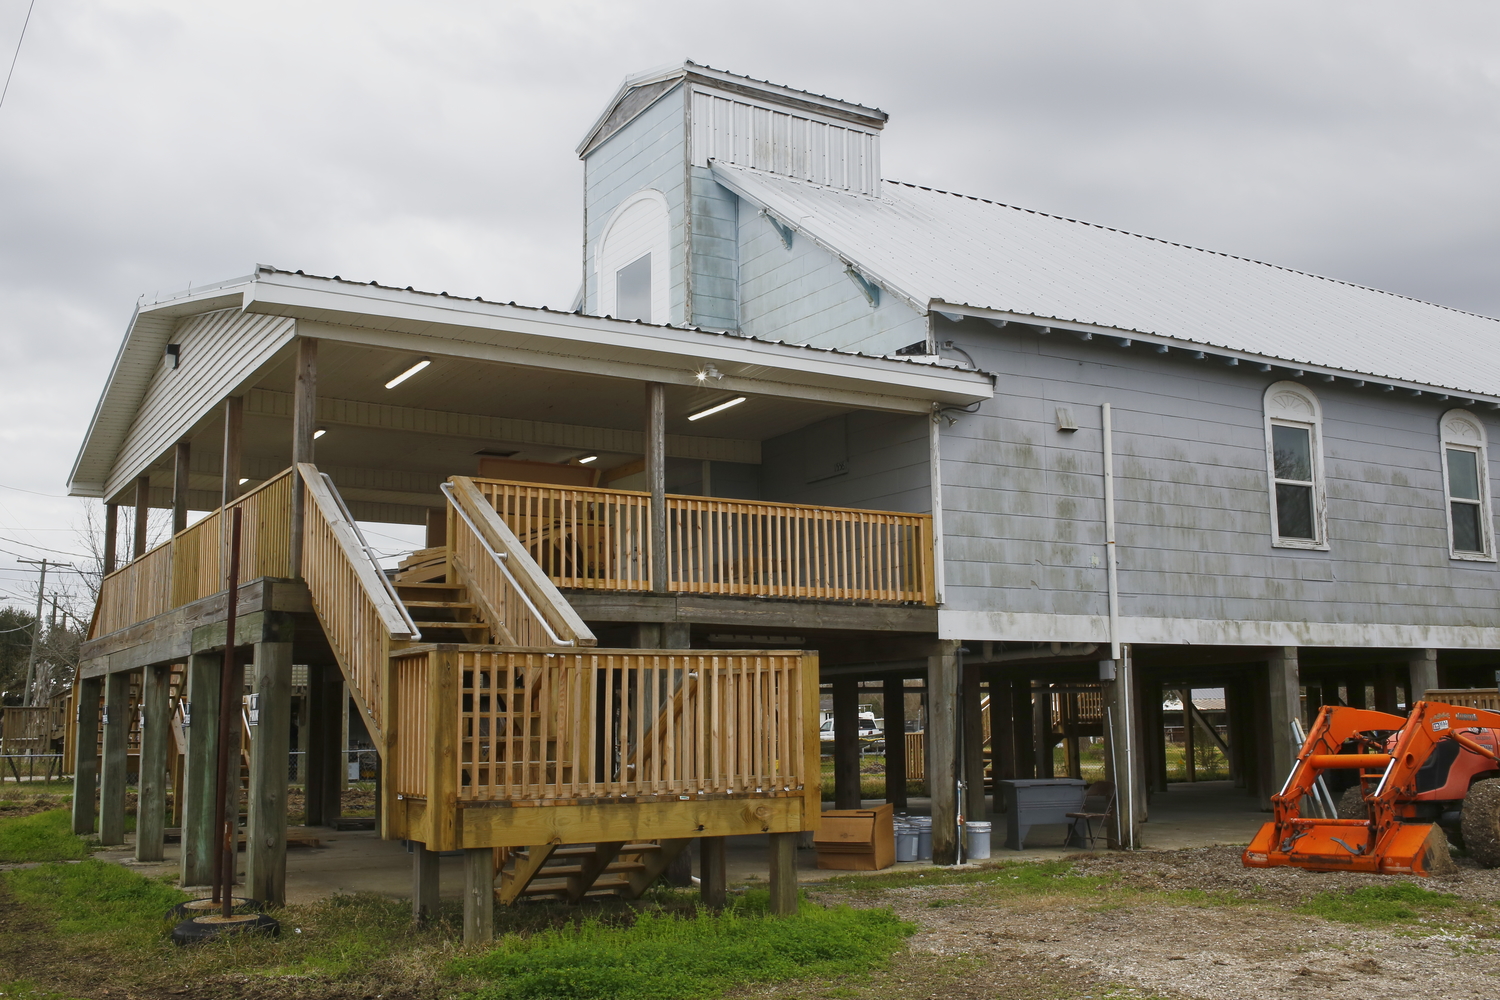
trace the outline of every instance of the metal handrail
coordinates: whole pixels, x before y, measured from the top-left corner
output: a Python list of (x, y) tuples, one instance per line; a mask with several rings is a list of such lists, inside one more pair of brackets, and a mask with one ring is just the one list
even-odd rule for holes
[(413, 641), (420, 641), (422, 636), (409, 611), (397, 593), (393, 584), (379, 565), (379, 560), (375, 552), (368, 543), (329, 474), (321, 471), (320, 476), (325, 482), (342, 515), (353, 531), (356, 538), (373, 565), (388, 595), (396, 606), (409, 629)]
[(554, 643), (561, 646), (576, 646), (575, 640), (560, 638), (506, 565), (508, 554), (495, 551), (487, 541), (456, 497), (451, 484), (445, 482), (440, 485), (440, 489), (448, 499), (454, 510), (470, 529), (524, 603)]

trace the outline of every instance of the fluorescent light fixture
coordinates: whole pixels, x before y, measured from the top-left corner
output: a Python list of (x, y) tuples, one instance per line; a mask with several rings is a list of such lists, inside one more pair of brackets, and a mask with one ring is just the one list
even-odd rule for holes
[(319, 439), (327, 433), (326, 429), (322, 428), (319, 428), (314, 431), (313, 436), (314, 440)]
[(726, 401), (693, 414), (689, 415), (688, 420), (695, 421), (726, 410), (745, 401), (747, 397), (743, 396), (739, 396)]
[(597, 455), (591, 455), (579, 458), (577, 462), (581, 465), (585, 465), (595, 461), (600, 457)]
[(391, 380), (385, 383), (385, 388), (389, 389), (395, 387), (414, 375), (421, 371), (431, 364), (430, 358), (424, 357), (413, 366)]
[(238, 481), (238, 485), (243, 485), (250, 481), (248, 478), (240, 478)]

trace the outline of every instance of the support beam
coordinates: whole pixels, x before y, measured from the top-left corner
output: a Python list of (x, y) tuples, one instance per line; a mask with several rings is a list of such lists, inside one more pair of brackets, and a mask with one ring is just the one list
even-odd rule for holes
[(492, 847), (463, 849), (463, 864), (465, 881), (464, 898), (464, 944), (488, 943), (494, 939), (494, 856)]
[(187, 529), (188, 495), (190, 475), (191, 447), (189, 441), (178, 441), (174, 450), (174, 472), (172, 502), (172, 535)]
[(663, 594), (668, 588), (667, 541), (667, 517), (665, 499), (665, 439), (666, 435), (665, 386), (660, 383), (646, 383), (647, 424), (645, 461), (648, 489), (650, 493), (651, 557), (651, 590)]
[(1413, 651), (1408, 660), (1408, 666), (1410, 681), (1408, 704), (1408, 711), (1416, 701), (1425, 700), (1426, 692), (1440, 687), (1437, 665), (1437, 649), (1422, 649)]
[(727, 856), (726, 849), (727, 839), (723, 837), (700, 837), (699, 842), (700, 864), (700, 893), (702, 904), (711, 909), (722, 909), (727, 903)]
[(1279, 790), (1281, 784), (1291, 770), (1299, 748), (1293, 736), (1291, 722), (1301, 719), (1298, 647), (1279, 647), (1267, 662), (1269, 705), (1271, 780), (1268, 784), (1275, 790)]
[(231, 396), (224, 401), (224, 430), (221, 497), (221, 505), (226, 505), (238, 497), (240, 490), (239, 480), (243, 477), (243, 434), (244, 398)]
[(169, 748), (172, 742), (171, 733), (170, 690), (171, 664), (147, 666), (143, 672), (141, 745), (139, 763), (137, 821), (135, 856), (136, 861), (161, 861), (164, 857), (164, 834)]
[(414, 924), (421, 925), (427, 924), (437, 915), (440, 895), (440, 872), (438, 852), (428, 850), (424, 843), (412, 841), (412, 919)]
[(1109, 825), (1108, 835), (1110, 847), (1133, 849), (1138, 846), (1138, 816), (1136, 792), (1144, 775), (1141, 759), (1142, 741), (1133, 709), (1134, 695), (1131, 663), (1128, 653), (1121, 661), (1103, 661), (1100, 674), (1105, 680), (1103, 692), (1106, 776), (1115, 786), (1115, 822)]
[(131, 720), (128, 701), (130, 673), (124, 671), (107, 675), (105, 679), (105, 714), (103, 728), (103, 749), (100, 784), (99, 843), (105, 846), (124, 844), (127, 767), (127, 738)]
[(963, 671), (961, 698), (965, 795), (962, 812), (965, 821), (982, 821), (988, 818), (984, 769), (984, 749), (981, 674), (980, 668), (968, 667)]
[(1054, 748), (1052, 730), (1052, 702), (1050, 686), (1046, 681), (1037, 681), (1033, 683), (1032, 702), (1032, 726), (1034, 741), (1032, 750), (1035, 758), (1034, 772), (1037, 779), (1054, 778)]
[(219, 697), (222, 659), (216, 651), (192, 654), (188, 662), (186, 677), (186, 706), (188, 722), (184, 765), (180, 884), (184, 886), (206, 885), (211, 883), (215, 845), (213, 825), (219, 721)]
[(799, 833), (770, 833), (769, 837), (770, 855), (769, 885), (770, 893), (770, 911), (772, 915), (783, 916), (796, 914), (798, 910), (798, 892), (796, 855)]
[(906, 752), (906, 724), (904, 679), (897, 677), (887, 677), (884, 682), (883, 694), (884, 708), (885, 765), (886, 801), (893, 804), (896, 812), (906, 812), (908, 807), (907, 796), (908, 764)]
[[(316, 418), (317, 369), (318, 340), (310, 338), (299, 338), (297, 342), (297, 355), (293, 405), (292, 465), (314, 462), (314, 437)], [(304, 490), (299, 482), (293, 482), (290, 564), (293, 578), (301, 578), (301, 556), (305, 514), (304, 505)]]
[(277, 907), (285, 904), (288, 759), (290, 750), (292, 642), (261, 642), (255, 644), (253, 690), (255, 698), (254, 731), (251, 743), (249, 810), (247, 825), (246, 880), (249, 897)]
[(145, 554), (147, 546), (147, 535), (149, 511), (150, 477), (142, 474), (136, 481), (135, 508), (133, 532), (132, 560)]
[(97, 787), (99, 774), (100, 704), (104, 678), (96, 676), (79, 679), (76, 688), (76, 727), (74, 739), (74, 789), (72, 805), (72, 830), (76, 835), (85, 836), (93, 834), (95, 828)]
[(117, 567), (119, 504), (105, 503), (105, 518), (103, 552), (102, 554), (103, 574), (108, 575), (114, 572)]
[(996, 796), (995, 803), (999, 802), (999, 781), (1017, 778), (1013, 728), (1013, 685), (996, 670), (989, 673), (989, 705), (993, 783), (991, 793)]
[(331, 826), (341, 811), (342, 720), (343, 676), (337, 665), (308, 665), (308, 732), (305, 741), (307, 749), (306, 812), (305, 823), (310, 826)]
[(1031, 779), (1036, 777), (1034, 743), (1033, 708), (1033, 691), (1031, 682), (1026, 680), (1011, 681), (1012, 693), (1011, 705), (1012, 713), (1010, 729), (1012, 740), (1012, 752), (1015, 763), (1015, 779)]
[(858, 714), (858, 682), (853, 676), (840, 677), (833, 680), (834, 752), (834, 772), (835, 782), (834, 805), (835, 809), (859, 809), (861, 802), (859, 765)]
[(959, 700), (957, 686), (957, 642), (945, 640), (940, 643), (942, 651), (929, 657), (927, 673), (928, 715), (926, 736), (927, 780), (931, 803), (933, 863), (937, 865), (953, 865), (958, 861), (957, 820), (957, 729)]

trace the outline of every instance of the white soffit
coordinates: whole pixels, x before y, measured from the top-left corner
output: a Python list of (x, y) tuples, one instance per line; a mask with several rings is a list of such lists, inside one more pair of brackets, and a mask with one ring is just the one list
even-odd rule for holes
[(877, 197), (863, 197), (717, 162), (711, 168), (723, 185), (840, 255), (897, 294), (938, 310), (972, 310), (1149, 335), (1268, 359), (1492, 397), (1500, 396), (1500, 321), (1390, 293), (1266, 264), (974, 198), (887, 181)]

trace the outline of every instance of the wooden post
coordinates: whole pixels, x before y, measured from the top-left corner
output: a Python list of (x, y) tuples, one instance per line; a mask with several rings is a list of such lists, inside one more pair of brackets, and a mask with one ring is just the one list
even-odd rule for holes
[(989, 676), (991, 749), (993, 780), (991, 790), (997, 809), (999, 805), (999, 781), (1017, 778), (1013, 726), (1013, 685), (996, 671), (991, 671)]
[(1436, 649), (1413, 650), (1408, 662), (1410, 684), (1408, 690), (1407, 706), (1408, 712), (1417, 701), (1425, 700), (1427, 691), (1440, 687)]
[(703, 905), (712, 909), (721, 909), (727, 904), (727, 867), (726, 838), (718, 836), (699, 837), (700, 865), (700, 897)]
[(439, 852), (428, 849), (425, 843), (413, 841), (411, 845), (412, 851), (412, 918), (414, 924), (426, 924), (436, 916), (439, 904), (440, 888)]
[(136, 861), (161, 861), (164, 857), (165, 784), (168, 778), (168, 756), (171, 745), (170, 681), (171, 664), (144, 667), (142, 699), (142, 722), (139, 765), (137, 822), (135, 856)]
[(1378, 665), (1375, 686), (1375, 709), (1379, 711), (1394, 714), (1397, 710), (1396, 673), (1392, 665), (1388, 663)]
[(493, 847), (463, 849), (463, 862), (465, 881), (464, 904), (464, 940), (465, 944), (486, 943), (492, 941), (494, 936), (494, 860)]
[(1034, 737), (1033, 752), (1035, 760), (1035, 775), (1037, 779), (1054, 778), (1054, 748), (1052, 726), (1052, 697), (1050, 687), (1047, 681), (1034, 681), (1033, 686), (1032, 713), (1032, 726)]
[(965, 784), (965, 795), (962, 812), (965, 820), (984, 821), (988, 816), (984, 768), (985, 764), (981, 681), (982, 677), (979, 667), (966, 667), (962, 681), (961, 708), (963, 715), (963, 752)]
[(1134, 696), (1129, 657), (1117, 661), (1105, 661), (1107, 668), (1101, 671), (1101, 677), (1113, 670), (1113, 678), (1103, 683), (1104, 735), (1106, 750), (1106, 778), (1115, 785), (1115, 822), (1109, 825), (1108, 834), (1110, 847), (1135, 849), (1138, 845), (1138, 787), (1145, 771), (1141, 758), (1143, 741), (1139, 731), (1138, 716), (1133, 709)]
[(127, 766), (127, 738), (130, 727), (129, 696), (129, 673), (122, 671), (107, 675), (105, 682), (105, 711), (100, 793), (99, 841), (101, 845), (110, 846), (124, 843)]
[(76, 687), (76, 727), (73, 739), (74, 761), (74, 789), (72, 805), (72, 831), (79, 836), (92, 835), (95, 826), (97, 785), (99, 772), (100, 700), (103, 685), (101, 676), (81, 678)]
[(852, 676), (841, 676), (833, 678), (834, 754), (834, 772), (835, 782), (834, 805), (835, 809), (859, 809), (861, 801), (859, 765), (858, 712), (858, 681)]
[(651, 588), (653, 592), (663, 593), (668, 589), (669, 569), (669, 555), (667, 549), (668, 526), (665, 498), (665, 386), (660, 383), (646, 383), (647, 421), (645, 462), (650, 500)]
[(174, 452), (173, 509), (172, 531), (173, 535), (186, 529), (188, 510), (188, 493), (190, 482), (190, 467), (191, 447), (189, 442), (184, 440), (177, 443)]
[(1299, 748), (1294, 740), (1291, 723), (1300, 717), (1300, 683), (1298, 673), (1298, 647), (1281, 647), (1267, 662), (1269, 705), (1269, 726), (1271, 777), (1267, 794), (1279, 790), (1282, 783), (1291, 770)]
[(1195, 745), (1193, 720), (1192, 715), (1192, 692), (1190, 688), (1185, 687), (1180, 690), (1179, 695), (1182, 705), (1182, 716), (1183, 738), (1186, 780), (1191, 783), (1196, 781), (1196, 764), (1194, 756)]
[(254, 649), (254, 683), (255, 711), (251, 719), (255, 729), (251, 742), (249, 809), (247, 825), (246, 880), (248, 896), (273, 906), (285, 905), (285, 882), (288, 764), (290, 745), (292, 642), (258, 642)]
[(243, 477), (243, 424), (244, 398), (231, 396), (225, 400), (221, 503), (227, 505), (239, 496), (240, 488), (239, 480)]
[(1078, 733), (1079, 695), (1078, 691), (1067, 691), (1062, 695), (1064, 744), (1068, 777), (1081, 780), (1082, 774), (1080, 745)]
[(184, 765), (180, 884), (184, 886), (208, 885), (212, 877), (214, 853), (217, 848), (213, 826), (218, 745), (221, 660), (217, 652), (193, 653), (188, 662), (186, 678), (186, 695), (188, 719)]
[(133, 528), (132, 560), (144, 555), (147, 545), (147, 534), (149, 510), (150, 477), (142, 474), (136, 481), (135, 500), (135, 510)]
[(447, 529), (448, 511), (446, 507), (434, 507), (426, 509), (425, 524), (425, 546), (429, 548), (444, 547), (447, 543)]
[(330, 826), (340, 814), (342, 785), (339, 772), (342, 762), (340, 742), (343, 736), (340, 702), (343, 694), (343, 677), (338, 665), (309, 665), (306, 799), (307, 810), (305, 823), (310, 826)]
[(1015, 778), (1020, 779), (1036, 778), (1033, 715), (1033, 690), (1030, 680), (1013, 680), (1011, 684), (1012, 692), (1011, 706), (1012, 710), (1012, 741), (1015, 764)]
[(458, 655), (453, 648), (440, 648), (429, 653), (429, 687), (427, 703), (428, 767), (428, 793), (426, 811), (427, 836), (425, 842), (434, 851), (450, 850), (458, 848), (457, 797), (459, 776), (457, 727), (461, 700)]
[(884, 713), (886, 801), (893, 804), (896, 812), (904, 812), (908, 809), (907, 782), (908, 764), (906, 754), (906, 727), (904, 678), (898, 677), (887, 677), (884, 682)]
[[(292, 460), (294, 465), (314, 462), (314, 433), (316, 429), (316, 393), (318, 340), (310, 338), (299, 338), (294, 386)], [(305, 490), (300, 480), (294, 477), (292, 497), (291, 539), (290, 564), (293, 577), (301, 579), (301, 557), (305, 517), (304, 502)]]
[(114, 572), (116, 567), (118, 540), (118, 524), (119, 504), (105, 503), (105, 519), (104, 540), (102, 557), (103, 565), (103, 574), (108, 575)]
[(770, 912), (777, 916), (794, 915), (798, 910), (798, 890), (796, 856), (798, 833), (770, 833), (770, 857), (769, 885), (770, 891)]
[(940, 652), (929, 656), (927, 669), (928, 717), (925, 744), (928, 789), (931, 802), (933, 863), (937, 865), (952, 865), (958, 862), (957, 820), (959, 807), (957, 796), (957, 732), (959, 697), (957, 686), (957, 642), (942, 639), (938, 644)]

